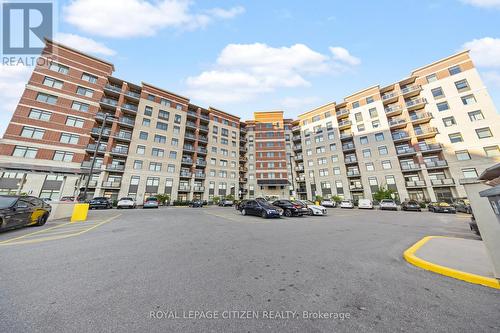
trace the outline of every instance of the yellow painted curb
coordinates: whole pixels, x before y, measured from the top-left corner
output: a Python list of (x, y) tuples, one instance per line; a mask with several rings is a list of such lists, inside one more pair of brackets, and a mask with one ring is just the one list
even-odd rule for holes
[(429, 271), (471, 283), (485, 286), (496, 289), (500, 289), (500, 282), (496, 279), (465, 272), (436, 264), (430, 262), (422, 259), (416, 256), (415, 252), (430, 240), (436, 238), (451, 238), (453, 237), (433, 236), (426, 236), (404, 252), (403, 256), (406, 261), (413, 265)]

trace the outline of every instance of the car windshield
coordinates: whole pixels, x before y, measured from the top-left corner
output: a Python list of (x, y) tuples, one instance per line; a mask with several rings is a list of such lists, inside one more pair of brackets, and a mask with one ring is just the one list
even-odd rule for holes
[[(315, 205), (315, 203), (309, 200), (306, 200), (302, 202), (306, 204), (309, 205)], [(326, 201), (328, 201), (327, 199)]]
[(350, 201), (348, 200), (343, 200), (342, 203), (350, 203)]
[(415, 201), (408, 201), (408, 204), (415, 205), (419, 204)]
[(133, 201), (133, 199), (128, 197), (123, 197), (125, 198), (121, 198), (120, 201), (125, 201), (125, 200), (129, 201)]
[(15, 197), (0, 197), (0, 209), (2, 209), (10, 207), (16, 202), (17, 198)]
[(157, 198), (155, 197), (150, 197), (145, 200), (147, 201), (157, 201)]
[(394, 203), (394, 201), (392, 200), (385, 199), (380, 202), (384, 203)]
[(450, 206), (448, 203), (442, 202), (438, 204), (440, 205), (438, 206), (446, 207)]

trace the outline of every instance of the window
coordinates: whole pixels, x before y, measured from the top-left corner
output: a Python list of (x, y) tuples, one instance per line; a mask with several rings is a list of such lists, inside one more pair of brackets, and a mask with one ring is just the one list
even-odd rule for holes
[(174, 123), (179, 124), (181, 123), (181, 115), (176, 114), (174, 117)]
[(477, 135), (479, 139), (482, 139), (492, 137), (492, 134), (489, 127), (483, 127), (485, 128), (480, 128), (475, 130)]
[(319, 175), (320, 177), (324, 177), (329, 175), (328, 169), (320, 169), (319, 171)]
[(31, 119), (34, 119), (46, 121), (50, 120), (51, 114), (51, 112), (39, 110), (37, 109), (31, 109), (30, 113), (28, 117)]
[(169, 119), (169, 112), (164, 110), (159, 110), (158, 117), (159, 118), (163, 119), (168, 121)]
[(449, 134), (450, 143), (454, 143), (463, 142), (463, 139), (461, 133), (453, 133)]
[(46, 103), (54, 105), (56, 104), (58, 98), (55, 96), (43, 93), (38, 93), (37, 97), (36, 98), (37, 101)]
[(455, 85), (458, 91), (460, 91), (459, 92), (470, 89), (468, 83), (466, 79), (465, 79), (455, 82)]
[(152, 116), (152, 114), (153, 110), (151, 106), (145, 106), (144, 115), (148, 116)]
[(434, 72), (434, 74), (431, 74), (426, 77), (427, 82), (429, 83), (437, 81), (437, 76)]
[(50, 87), (56, 88), (57, 89), (61, 89), (63, 86), (63, 81), (57, 80), (53, 78), (47, 77), (45, 77), (43, 83), (43, 85)]
[(175, 151), (170, 151), (169, 154), (169, 158), (172, 159), (176, 159), (177, 157), (177, 152)]
[(70, 152), (62, 151), (55, 151), (53, 158), (54, 161), (58, 161), (71, 162), (73, 159), (74, 153)]
[(151, 101), (155, 101), (155, 96), (151, 94), (148, 94), (147, 97), (148, 100)]
[(139, 145), (138, 145), (136, 149), (136, 153), (140, 155), (144, 155), (145, 154), (145, 150), (146, 150), (145, 146)]
[(464, 178), (477, 178), (478, 175), (476, 169), (474, 168), (464, 168), (466, 169), (462, 169), (462, 171)]
[(443, 102), (441, 102), (436, 104), (438, 111), (444, 111), (449, 110), (449, 106), (447, 102), (445, 101)]
[(372, 126), (375, 130), (375, 128), (379, 128), (380, 126), (380, 122), (379, 120), (375, 120), (373, 121), (372, 122)]
[(498, 145), (496, 146), (494, 146), (484, 147), (484, 149), (486, 156), (491, 157), (496, 157), (500, 156), (500, 149)]
[(388, 154), (388, 150), (386, 146), (380, 146), (378, 147), (379, 155), (386, 155)]
[(332, 155), (331, 158), (332, 162), (334, 162), (334, 163), (339, 161), (338, 156), (339, 155)]
[(468, 105), (475, 104), (477, 101), (473, 94), (461, 97), (462, 102), (464, 105)]
[(13, 152), (12, 156), (15, 157), (31, 158), (35, 158), (37, 153), (37, 149), (35, 148), (20, 146), (16, 146)]
[(365, 163), (366, 169), (368, 171), (372, 171), (376, 170), (374, 168), (374, 164), (371, 162), (367, 162), (369, 163)]
[(376, 133), (375, 136), (376, 141), (379, 142), (384, 140), (384, 134), (382, 133)]
[(133, 169), (139, 170), (142, 169), (143, 163), (141, 160), (135, 160), (133, 165)]
[(362, 114), (361, 112), (357, 112), (356, 114), (355, 112), (355, 118), (356, 122), (364, 121), (363, 120)]
[(167, 168), (167, 172), (172, 173), (176, 172), (175, 171), (175, 165), (171, 164), (168, 164)]
[(157, 122), (156, 127), (156, 128), (160, 130), (167, 131), (168, 125), (168, 124), (160, 122)]
[(151, 120), (148, 118), (143, 118), (142, 123), (142, 125), (146, 127), (150, 127)]
[(63, 143), (74, 144), (78, 144), (79, 139), (79, 135), (67, 133), (62, 133), (60, 137), (60, 142)]
[(45, 130), (37, 128), (32, 127), (24, 126), (21, 132), (21, 136), (26, 138), (41, 139), (42, 139), (44, 134)]
[(150, 162), (149, 167), (149, 171), (154, 171), (158, 172), (161, 171), (161, 163), (154, 162)]
[(182, 110), (182, 105), (178, 104), (176, 106), (177, 111), (178, 110)]
[(164, 106), (170, 107), (171, 106), (171, 102), (169, 100), (162, 98), (160, 100), (160, 104)]
[(79, 111), (86, 112), (88, 112), (89, 108), (89, 104), (79, 102), (75, 101), (72, 104), (72, 109)]
[(374, 118), (378, 117), (378, 113), (376, 108), (373, 108), (369, 109), (369, 112), (370, 118)]
[(84, 124), (84, 120), (80, 118), (68, 116), (66, 120), (66, 124), (67, 126), (71, 126), (81, 128), (83, 128)]
[(459, 151), (456, 151), (455, 153), (457, 160), (462, 161), (466, 160), (470, 160), (471, 158), (471, 157), (467, 150), (463, 150)]
[(159, 143), (166, 143), (166, 137), (161, 135), (155, 134), (154, 138), (154, 142)]
[(358, 132), (361, 132), (365, 130), (365, 125), (363, 124), (359, 124), (358, 126), (357, 124), (357, 128)]
[(333, 170), (333, 174), (336, 175), (340, 175), (341, 173), (340, 167), (334, 167)]
[(171, 143), (171, 144), (173, 147), (177, 147), (179, 142), (179, 140), (175, 138), (172, 138)]
[(97, 83), (98, 78), (95, 76), (87, 73), (83, 73), (81, 79), (91, 83)]
[(445, 127), (449, 127), (457, 124), (456, 123), (456, 122), (454, 117), (452, 116), (448, 117), (446, 117), (442, 119)]
[(438, 87), (431, 90), (431, 91), (434, 98), (439, 98), (444, 97), (444, 93), (441, 87)]
[(50, 64), (49, 69), (56, 72), (64, 74), (68, 74), (69, 70), (69, 67), (53, 62), (51, 63)]
[(455, 75), (461, 73), (461, 69), (459, 65), (455, 65), (457, 66), (450, 67), (448, 70), (449, 74), (451, 75)]
[(76, 92), (76, 94), (87, 97), (92, 97), (94, 92), (92, 89), (89, 89), (84, 87), (78, 86)]
[(179, 126), (175, 126), (174, 124), (173, 130), (173, 134), (179, 134), (180, 132), (180, 128)]
[(360, 105), (361, 104), (357, 101), (352, 103), (352, 108), (354, 109), (359, 107)]
[(317, 115), (313, 117), (312, 118), (312, 122), (315, 122), (320, 120), (322, 118), (318, 115)]
[(159, 148), (152, 148), (152, 156), (159, 157), (163, 157), (164, 155), (164, 150)]
[(382, 162), (382, 168), (385, 169), (391, 169), (392, 167), (390, 160), (385, 160), (383, 161)]
[(335, 137), (334, 132), (329, 132), (328, 134), (328, 138), (329, 140), (333, 140)]
[(374, 102), (374, 98), (371, 96), (366, 98), (366, 103), (369, 104)]
[(371, 157), (371, 150), (369, 149), (363, 149), (362, 151), (364, 159), (365, 158), (367, 158)]
[(143, 140), (147, 140), (148, 138), (148, 133), (143, 131), (142, 130), (139, 134), (139, 139)]
[(471, 122), (481, 120), (485, 118), (480, 110), (476, 110), (468, 113), (469, 117), (469, 118)]
[(363, 144), (368, 144), (368, 138), (367, 136), (363, 136), (361, 137), (360, 138), (360, 143)]

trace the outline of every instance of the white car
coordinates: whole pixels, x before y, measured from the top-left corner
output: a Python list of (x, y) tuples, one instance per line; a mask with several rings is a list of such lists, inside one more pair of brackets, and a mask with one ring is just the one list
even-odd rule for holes
[(352, 201), (350, 200), (342, 200), (340, 203), (339, 207), (342, 208), (346, 208), (353, 209), (354, 207), (354, 205)]
[(372, 200), (368, 199), (359, 199), (358, 204), (358, 208), (363, 209), (373, 209), (373, 204)]
[(398, 210), (397, 205), (394, 200), (390, 199), (384, 199), (379, 202), (380, 210), (392, 210), (396, 211)]
[(128, 208), (136, 208), (136, 203), (133, 198), (128, 197), (124, 197), (120, 199), (117, 204), (117, 209)]
[(321, 206), (325, 207), (334, 208), (336, 205), (335, 201), (333, 201), (329, 199), (325, 199), (321, 202)]
[(308, 200), (296, 200), (305, 205), (309, 211), (309, 215), (315, 215), (322, 216), (327, 215), (327, 211), (325, 207), (321, 205), (317, 205), (313, 202)]

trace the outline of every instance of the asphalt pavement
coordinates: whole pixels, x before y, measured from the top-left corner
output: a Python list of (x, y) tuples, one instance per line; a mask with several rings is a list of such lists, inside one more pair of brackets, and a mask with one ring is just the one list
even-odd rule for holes
[[(370, 211), (329, 209), (329, 216), (271, 219), (238, 215), (234, 207), (201, 209), (175, 208), (94, 211), (90, 212), (91, 228), (72, 233), (70, 224), (43, 231), (63, 223), (49, 223), (41, 228), (27, 228), (0, 234), (0, 332), (305, 332), (472, 332), (500, 332), (500, 292), (425, 271), (408, 264), (402, 257), (402, 252), (426, 235), (440, 235), (476, 239), (468, 227), (469, 216), (410, 212)], [(61, 233), (70, 237), (55, 237)]]

